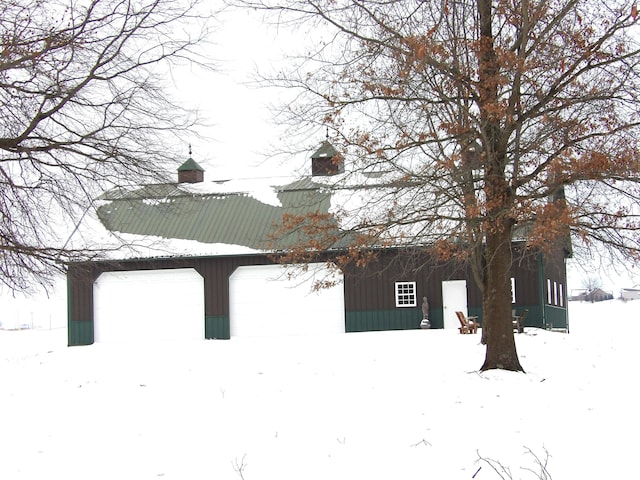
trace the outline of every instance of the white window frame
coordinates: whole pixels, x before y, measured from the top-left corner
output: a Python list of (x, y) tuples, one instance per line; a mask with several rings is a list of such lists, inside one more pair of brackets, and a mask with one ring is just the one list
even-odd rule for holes
[(562, 283), (560, 283), (558, 284), (559, 288), (559, 306), (564, 307), (564, 288)]
[(400, 281), (402, 282), (395, 282), (395, 302), (397, 308), (412, 307), (417, 307), (417, 295), (416, 282)]
[(547, 279), (547, 304), (552, 305), (552, 287), (551, 280), (549, 279)]
[(516, 302), (516, 282), (514, 277), (512, 277), (510, 278), (511, 284), (511, 300), (514, 305)]

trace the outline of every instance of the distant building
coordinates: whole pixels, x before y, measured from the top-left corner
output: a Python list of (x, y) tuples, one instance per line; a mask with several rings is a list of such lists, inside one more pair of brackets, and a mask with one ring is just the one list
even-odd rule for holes
[(572, 294), (569, 299), (571, 301), (577, 301), (598, 302), (607, 300), (611, 300), (615, 297), (611, 292), (607, 292), (599, 288), (595, 288), (591, 290), (583, 290)]
[(621, 290), (621, 299), (625, 301), (630, 300), (640, 299), (640, 288), (624, 288), (622, 289)]

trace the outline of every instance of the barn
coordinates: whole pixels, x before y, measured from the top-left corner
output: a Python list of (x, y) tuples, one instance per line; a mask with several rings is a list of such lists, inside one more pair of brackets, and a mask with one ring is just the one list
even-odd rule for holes
[[(68, 264), (68, 342), (69, 346), (106, 342), (190, 340), (293, 335), (317, 335), (367, 331), (421, 328), (423, 297), (428, 299), (431, 328), (458, 328), (457, 309), (482, 318), (481, 297), (468, 268), (428, 258), (423, 251), (409, 247), (381, 249), (377, 260), (363, 269), (339, 271), (331, 268), (331, 256), (342, 247), (337, 243), (321, 262), (296, 266), (282, 266), (272, 254), (297, 242), (295, 236), (273, 236), (274, 227), (288, 213), (330, 212), (331, 193), (324, 189), (320, 178), (344, 172), (341, 156), (326, 140), (311, 157), (311, 175), (276, 185), (261, 181), (204, 181), (204, 171), (191, 157), (178, 168), (178, 183), (148, 185), (106, 192), (96, 202), (95, 218), (103, 230), (127, 246), (113, 249), (108, 258)], [(539, 254), (520, 257), (513, 265), (511, 280), (514, 312), (527, 311), (526, 326), (567, 329), (565, 251), (552, 255)], [(316, 280), (332, 277), (332, 287), (319, 290), (312, 288)]]

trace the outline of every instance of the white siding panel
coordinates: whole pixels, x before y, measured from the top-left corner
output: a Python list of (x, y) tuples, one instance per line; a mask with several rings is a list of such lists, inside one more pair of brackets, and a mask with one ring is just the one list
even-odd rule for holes
[(344, 289), (341, 276), (338, 285), (315, 292), (311, 290), (315, 279), (320, 278), (327, 273), (325, 264), (311, 264), (310, 273), (288, 278), (286, 269), (280, 265), (244, 266), (237, 269), (230, 277), (230, 333), (232, 337), (259, 337), (345, 333), (344, 299)]
[(204, 339), (204, 279), (193, 269), (169, 269), (165, 270), (153, 270), (114, 272), (105, 272), (94, 283), (94, 338), (97, 342), (189, 340)]

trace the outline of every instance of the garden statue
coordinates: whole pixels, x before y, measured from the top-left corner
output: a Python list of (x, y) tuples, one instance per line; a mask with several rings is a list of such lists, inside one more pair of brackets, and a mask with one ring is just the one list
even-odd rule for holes
[(429, 306), (426, 295), (423, 299), (422, 308), (423, 318), (421, 322), (421, 328), (430, 328), (431, 325), (429, 321)]

